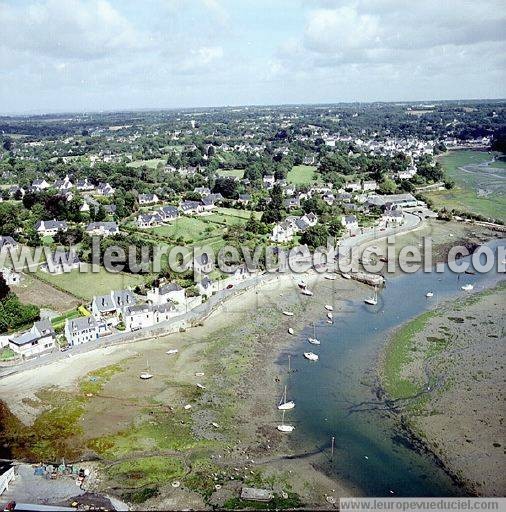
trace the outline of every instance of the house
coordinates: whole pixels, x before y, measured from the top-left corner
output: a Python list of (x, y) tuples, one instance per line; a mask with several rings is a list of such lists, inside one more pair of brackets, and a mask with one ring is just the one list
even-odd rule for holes
[(345, 185), (345, 189), (350, 191), (353, 192), (357, 192), (362, 190), (362, 186), (360, 183), (354, 182), (350, 182), (352, 183), (346, 183)]
[(93, 297), (91, 305), (91, 310), (94, 317), (98, 320), (102, 318), (110, 321), (115, 316), (121, 314), (126, 307), (135, 305), (137, 301), (131, 290), (126, 290), (112, 291), (107, 295)]
[(58, 190), (59, 192), (63, 193), (67, 192), (73, 188), (73, 185), (70, 180), (68, 175), (66, 175), (64, 179), (59, 179), (54, 182), (53, 187), (54, 188)]
[(35, 228), (38, 234), (42, 236), (52, 236), (56, 235), (59, 231), (66, 232), (68, 228), (66, 221), (58, 221), (55, 219), (46, 221), (41, 220), (36, 223)]
[(107, 204), (103, 206), (104, 208), (105, 213), (108, 215), (114, 215), (116, 211), (117, 208), (115, 204)]
[(97, 194), (106, 197), (112, 196), (114, 194), (115, 190), (109, 183), (99, 183), (98, 187), (97, 188)]
[(203, 206), (201, 201), (182, 201), (180, 204), (180, 208), (184, 214), (201, 213), (203, 210)]
[(284, 200), (284, 204), (285, 208), (290, 209), (296, 209), (300, 208), (300, 197), (289, 197), (291, 198), (287, 198)]
[(103, 222), (93, 222), (89, 224), (86, 228), (86, 233), (92, 236), (109, 236), (114, 235), (119, 233), (119, 229), (117, 223), (112, 221), (107, 221)]
[(315, 156), (311, 155), (313, 156), (308, 156), (304, 157), (303, 161), (303, 165), (314, 165), (314, 164), (316, 160)]
[(311, 227), (317, 224), (318, 220), (318, 219), (317, 215), (311, 212), (311, 213), (306, 214), (300, 219), (302, 220)]
[(4, 267), (5, 268), (0, 268), (0, 274), (2, 274), (4, 278), (7, 285), (10, 286), (16, 286), (20, 284), (21, 280), (21, 275), (10, 268)]
[(367, 202), (371, 205), (371, 201), (375, 203), (376, 206), (384, 206), (388, 203), (395, 207), (402, 208), (416, 207), (419, 203), (417, 199), (413, 195), (409, 193), (402, 193), (404, 194), (381, 195), (376, 195), (369, 198)]
[(50, 254), (44, 264), (40, 266), (41, 271), (55, 275), (66, 273), (79, 268), (81, 263), (76, 253), (72, 250), (68, 252), (57, 250), (55, 252)]
[(162, 219), (161, 215), (157, 212), (150, 212), (152, 213), (140, 214), (137, 219), (137, 226), (142, 229), (154, 227), (158, 226), (162, 224)]
[(194, 261), (193, 267), (194, 269), (194, 273), (205, 274), (209, 273), (213, 270), (214, 266), (214, 262), (212, 258), (205, 252), (202, 253), (195, 256)]
[(168, 283), (158, 287), (154, 287), (149, 291), (147, 293), (147, 300), (153, 304), (156, 305), (166, 304), (170, 302), (178, 304), (184, 304), (186, 300), (185, 294), (185, 290), (181, 286), (176, 283)]
[(153, 326), (154, 324), (154, 314), (153, 307), (148, 304), (143, 304), (128, 306), (124, 309), (123, 316), (123, 321), (125, 325), (125, 329), (128, 331), (133, 331)]
[(215, 202), (217, 201), (216, 197), (214, 196), (221, 196), (221, 194), (210, 194), (202, 199), (201, 203), (202, 205), (202, 210), (205, 211), (210, 211), (216, 208)]
[(336, 195), (336, 200), (340, 202), (350, 202), (352, 198), (352, 196), (350, 193), (346, 192), (341, 192)]
[(18, 244), (11, 236), (0, 236), (0, 252), (4, 250), (11, 250), (16, 248)]
[(239, 198), (238, 196), (237, 202), (244, 205), (248, 205), (251, 201), (252, 198), (250, 194), (239, 194)]
[(39, 191), (39, 192), (44, 190), (50, 188), (50, 184), (44, 179), (37, 179), (32, 182), (32, 187), (35, 191)]
[(334, 203), (336, 199), (335, 196), (331, 193), (327, 193), (323, 195), (322, 198), (325, 203), (330, 206)]
[(395, 209), (388, 209), (383, 213), (382, 218), (383, 222), (387, 225), (401, 225), (404, 221), (404, 215), (401, 209), (393, 208)]
[(69, 346), (75, 346), (92, 341), (96, 341), (99, 337), (99, 325), (96, 319), (92, 316), (82, 317), (71, 319), (67, 319), (65, 323), (64, 334)]
[(194, 188), (194, 193), (197, 193), (201, 195), (201, 197), (209, 196), (207, 195), (211, 194), (211, 192), (210, 188), (206, 187), (198, 187)]
[(16, 185), (14, 185), (10, 187), (8, 192), (10, 197), (12, 198), (18, 196), (19, 194), (21, 198), (25, 196), (26, 192), (25, 189), (20, 187)]
[(263, 178), (263, 182), (264, 188), (270, 189), (273, 188), (273, 187), (275, 183), (275, 179), (274, 175), (265, 175)]
[(138, 199), (138, 201), (140, 205), (153, 204), (157, 203), (160, 201), (157, 195), (155, 194), (139, 194)]
[(164, 206), (159, 209), (158, 212), (163, 222), (167, 222), (175, 219), (179, 217), (179, 213), (178, 209), (174, 206), (173, 206), (167, 205), (169, 206)]
[(353, 232), (357, 230), (359, 226), (358, 227), (358, 222), (356, 216), (354, 215), (347, 215), (342, 217), (341, 222), (345, 229), (349, 232)]
[(378, 187), (377, 182), (373, 180), (368, 180), (370, 181), (364, 181), (362, 185), (362, 189), (364, 192), (367, 191), (375, 191)]
[(207, 297), (211, 296), (214, 290), (214, 286), (212, 281), (211, 280), (208, 276), (205, 276), (201, 281), (196, 284), (196, 286), (198, 290), (200, 295)]
[(176, 316), (179, 313), (175, 304), (171, 302), (167, 302), (169, 303), (159, 305), (157, 306), (153, 306), (154, 319), (155, 323), (159, 323), (168, 320), (172, 317)]
[(93, 208), (93, 210), (95, 214), (98, 212), (100, 205), (96, 200), (89, 196), (85, 196), (83, 199), (83, 203), (80, 208), (81, 213), (82, 212), (90, 212)]
[(274, 226), (271, 236), (271, 240), (278, 243), (284, 243), (292, 240), (294, 234), (294, 230), (292, 224), (288, 221), (284, 221), (279, 223)]
[(78, 191), (83, 191), (81, 192), (88, 191), (92, 191), (95, 189), (94, 185), (87, 179), (83, 179), (85, 180), (78, 180), (76, 184), (76, 187)]
[(55, 347), (56, 334), (49, 320), (46, 319), (35, 322), (30, 330), (18, 336), (9, 337), (9, 347), (16, 353), (24, 357), (29, 357), (37, 355), (50, 350)]

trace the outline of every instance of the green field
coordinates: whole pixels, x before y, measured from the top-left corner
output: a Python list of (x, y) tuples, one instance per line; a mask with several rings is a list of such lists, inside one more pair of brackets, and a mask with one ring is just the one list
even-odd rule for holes
[(146, 166), (149, 168), (156, 169), (156, 168), (160, 163), (165, 164), (166, 161), (162, 159), (151, 159), (147, 160), (140, 160), (131, 162), (127, 164), (127, 167), (131, 167), (138, 168), (136, 167)]
[(316, 166), (299, 165), (293, 167), (289, 172), (287, 176), (287, 181), (295, 185), (306, 185), (317, 182), (316, 175)]
[[(179, 238), (183, 238), (185, 242), (190, 243), (202, 240), (210, 237), (219, 235), (222, 228), (216, 224), (208, 222), (198, 217), (189, 217), (183, 216), (173, 221), (169, 224), (145, 230), (144, 231), (151, 234), (169, 237), (176, 240)], [(209, 217), (204, 217), (202, 218), (206, 219)]]
[(58, 275), (54, 275), (40, 271), (36, 273), (37, 277), (50, 284), (68, 292), (84, 300), (91, 300), (93, 296), (105, 294), (113, 290), (123, 289), (127, 287), (133, 287), (144, 283), (145, 276), (138, 274), (137, 275), (122, 273), (109, 273), (102, 266), (99, 273), (85, 272), (80, 272), (76, 269), (71, 272)]
[(450, 152), (440, 157), (439, 161), (446, 172), (447, 176), (455, 181), (455, 187), (451, 190), (433, 191), (424, 193), (428, 198), (432, 200), (437, 208), (445, 207), (450, 210), (454, 209), (482, 215), (486, 217), (500, 220), (506, 222), (506, 161), (497, 159), (492, 165), (488, 163), (499, 154), (481, 151), (465, 150)]
[(237, 177), (238, 179), (242, 179), (244, 175), (244, 170), (242, 169), (231, 169), (229, 170), (221, 169), (217, 171), (217, 175), (223, 177)]

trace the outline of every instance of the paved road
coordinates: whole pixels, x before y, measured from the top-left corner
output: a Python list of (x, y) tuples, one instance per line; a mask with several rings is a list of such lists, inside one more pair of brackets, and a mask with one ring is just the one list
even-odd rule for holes
[[(203, 320), (213, 311), (227, 300), (245, 290), (275, 280), (279, 275), (270, 273), (257, 276), (237, 284), (231, 289), (219, 290), (205, 302), (188, 312), (146, 329), (132, 333), (118, 333), (102, 338), (97, 342), (92, 342), (76, 346), (65, 352), (54, 350), (50, 353), (28, 360), (15, 366), (5, 367), (0, 367), (0, 380), (12, 374), (43, 366), (100, 348), (163, 336), (171, 332), (170, 327), (183, 322), (188, 326)], [(419, 216), (406, 213), (404, 225), (397, 227), (392, 227), (380, 232), (377, 228), (369, 228), (356, 236), (346, 238), (341, 241), (340, 247), (349, 249), (354, 246), (359, 246), (371, 241), (380, 240), (386, 237), (407, 232), (417, 227), (422, 222)]]

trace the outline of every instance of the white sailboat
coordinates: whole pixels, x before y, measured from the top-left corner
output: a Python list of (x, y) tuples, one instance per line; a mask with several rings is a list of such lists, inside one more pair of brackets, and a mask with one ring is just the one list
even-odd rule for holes
[(143, 371), (140, 375), (140, 379), (145, 380), (151, 379), (153, 376), (149, 371), (149, 365), (148, 360), (146, 366), (146, 371)]
[(313, 337), (308, 337), (308, 342), (314, 345), (320, 345), (320, 341), (316, 338), (315, 328), (315, 324), (313, 322)]
[(475, 287), (471, 284), (468, 284), (464, 285), (460, 288), (464, 291), (472, 291), (474, 288)]
[(278, 405), (278, 409), (283, 411), (292, 409), (295, 407), (295, 403), (293, 400), (287, 401), (287, 386), (285, 385), (284, 389), (284, 393)]
[(329, 311), (327, 314), (327, 318), (330, 320), (334, 319), (333, 318), (333, 313)]
[(165, 353), (168, 355), (174, 355), (178, 353), (178, 349), (170, 349)]
[(288, 332), (290, 335), (294, 335), (294, 331), (293, 328), (289, 327), (291, 328), (288, 328)]
[(433, 295), (433, 292), (427, 292), (426, 295), (427, 298), (429, 298), (433, 297), (434, 293)]
[(324, 278), (328, 280), (332, 280), (332, 281), (337, 279), (337, 276), (334, 274), (327, 274), (329, 275), (325, 275)]
[(343, 278), (348, 280), (351, 279), (351, 275), (346, 273), (343, 273), (341, 274)]
[(327, 311), (333, 311), (333, 306), (329, 305), (326, 305), (324, 306)]
[(311, 361), (317, 361), (319, 358), (320, 357), (312, 352), (304, 352), (304, 354), (303, 354), (305, 358)]
[(283, 315), (288, 316), (294, 316), (294, 313), (290, 311), (283, 311), (283, 313), (282, 311)]
[(285, 411), (283, 411), (282, 424), (277, 426), (277, 430), (281, 432), (288, 433), (292, 432), (293, 431), (295, 427), (291, 425), (285, 425), (284, 421)]
[(377, 290), (376, 286), (374, 289), (374, 295), (371, 297), (366, 298), (364, 301), (366, 304), (373, 305), (377, 305), (378, 301)]
[(302, 289), (301, 293), (306, 296), (313, 296), (314, 294), (313, 292), (306, 288)]

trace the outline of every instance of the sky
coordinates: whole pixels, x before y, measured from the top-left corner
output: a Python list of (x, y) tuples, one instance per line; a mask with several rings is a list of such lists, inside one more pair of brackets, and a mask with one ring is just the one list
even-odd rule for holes
[(0, 0), (0, 113), (63, 112), (237, 105), (502, 98), (506, 97), (506, 0), (95, 0)]

